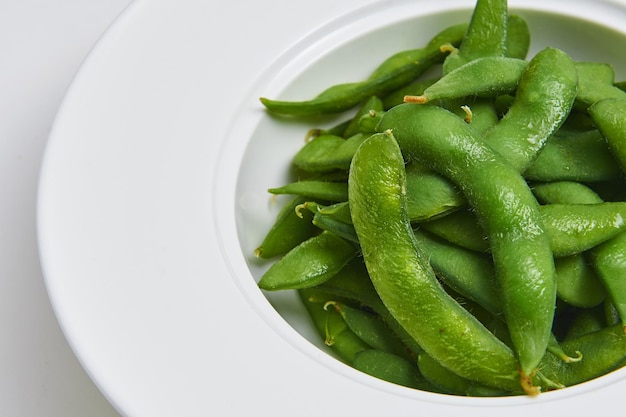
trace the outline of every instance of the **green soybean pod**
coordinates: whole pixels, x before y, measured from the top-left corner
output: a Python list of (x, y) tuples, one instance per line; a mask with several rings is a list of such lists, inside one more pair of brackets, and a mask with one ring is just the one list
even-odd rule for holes
[(577, 99), (577, 106), (583, 109), (586, 109), (598, 101), (607, 98), (613, 98), (626, 99), (626, 92), (614, 85), (614, 70), (610, 64), (598, 62), (579, 62), (576, 64), (579, 77)]
[(591, 250), (590, 253), (594, 268), (603, 283), (610, 298), (619, 315), (625, 334), (626, 332), (626, 279), (623, 278), (626, 276), (626, 232), (621, 234)]
[(358, 147), (368, 136), (358, 133), (346, 139), (333, 135), (322, 135), (311, 140), (297, 152), (293, 159), (293, 165), (300, 169), (313, 173), (321, 173), (332, 172), (336, 170), (348, 170), (353, 155)]
[(339, 313), (333, 308), (326, 308), (327, 302), (337, 300), (330, 297), (326, 294), (313, 288), (306, 288), (297, 291), (300, 298), (312, 321), (315, 328), (325, 344), (339, 359), (348, 364), (352, 364), (356, 355), (360, 352), (371, 348), (368, 344), (351, 331)]
[(444, 393), (456, 395), (465, 395), (471, 385), (471, 381), (461, 377), (450, 371), (429, 355), (425, 353), (420, 353), (417, 363), (420, 373), (425, 379)]
[(590, 308), (601, 304), (604, 300), (606, 296), (606, 292), (604, 286), (583, 254), (578, 254), (555, 259), (555, 265), (557, 273), (557, 296), (570, 305), (582, 308)]
[(604, 304), (593, 308), (584, 309), (578, 312), (571, 322), (563, 339), (564, 340), (574, 339), (583, 335), (597, 331), (607, 327), (607, 325), (604, 314)]
[(360, 243), (363, 257), (372, 282), (384, 304), (396, 319), (426, 352), (459, 375), (492, 386), (520, 391), (519, 365), (512, 351), (494, 336), (477, 320), (444, 291), (416, 243), (406, 210), (404, 159), (393, 136), (387, 132), (372, 136), (360, 146), (352, 162), (349, 178), (349, 200), (352, 218)]
[(418, 96), (406, 96), (403, 101), (414, 103), (425, 103), (435, 100), (448, 100), (469, 97), (493, 97), (514, 92), (528, 64), (525, 60), (514, 58), (495, 56), (488, 56), (474, 59), (446, 74), (433, 84), (424, 90), (423, 94)]
[(562, 125), (570, 113), (576, 96), (577, 88), (577, 75), (575, 63), (568, 54), (558, 49), (549, 47), (541, 50), (533, 57), (522, 75), (512, 105), (501, 121), (485, 134), (485, 140), (517, 169), (522, 173), (533, 162), (548, 140)]
[(589, 113), (598, 129), (607, 142), (611, 152), (619, 163), (622, 171), (626, 171), (626, 92), (623, 99), (603, 99), (598, 101), (589, 108)]
[(450, 244), (424, 231), (417, 229), (414, 233), (418, 246), (424, 251), (437, 275), (445, 284), (463, 296), (474, 301), (493, 314), (502, 314), (500, 297), (495, 284), (495, 272), (491, 260), (486, 256)]
[(303, 242), (291, 250), (275, 263), (262, 275), (258, 285), (261, 289), (270, 291), (305, 288), (314, 286), (329, 279), (337, 273), (352, 259), (356, 256), (357, 252), (355, 245), (329, 232), (325, 231)]
[[(552, 252), (555, 257), (562, 257), (584, 252), (614, 237), (626, 229), (626, 202), (601, 202), (593, 204), (546, 204), (538, 207)], [(430, 232), (462, 247), (480, 252), (490, 251), (490, 243), (488, 237), (472, 212), (467, 210), (460, 210), (446, 216), (429, 221), (420, 223), (421, 227)]]
[(458, 49), (452, 51), (450, 55), (445, 59), (443, 71), (446, 74), (474, 59), (486, 56), (505, 56), (507, 43), (508, 9), (508, 4), (507, 0), (477, 0), (474, 7), (467, 31)]
[(561, 181), (590, 182), (599, 182), (610, 181), (620, 177), (623, 173), (600, 132), (595, 130), (573, 134), (557, 133), (550, 137), (540, 153), (535, 160), (523, 174), (530, 181), (542, 182)]
[(554, 182), (533, 184), (532, 189), (533, 193), (540, 203), (545, 204), (593, 204), (602, 203), (603, 201), (597, 193), (586, 185), (578, 182), (570, 181), (558, 181)]
[(347, 192), (347, 186), (345, 182), (336, 182), (316, 180), (304, 180), (291, 183), (278, 187), (268, 189), (268, 192), (277, 195), (297, 195), (312, 199), (316, 199), (337, 202), (347, 201), (348, 197)]
[(317, 229), (312, 223), (313, 216), (310, 213), (304, 216), (298, 216), (295, 210), (298, 206), (305, 202), (305, 198), (297, 197), (292, 199), (284, 206), (280, 210), (274, 223), (265, 236), (259, 247), (255, 251), (255, 256), (266, 259), (285, 254), (302, 242), (317, 234)]
[(271, 112), (288, 115), (299, 116), (306, 116), (335, 113), (345, 111), (357, 105), (365, 99), (372, 96), (381, 96), (411, 82), (434, 65), (443, 61), (445, 56), (440, 49), (440, 45), (448, 43), (458, 45), (465, 34), (468, 24), (458, 24), (446, 28), (432, 38), (426, 46), (422, 48), (400, 52), (388, 58), (375, 69), (369, 78), (363, 81), (336, 85), (330, 87), (311, 100), (299, 101), (274, 100), (263, 97), (259, 100)]
[(353, 367), (358, 370), (374, 377), (399, 385), (431, 392), (437, 391), (420, 373), (415, 364), (400, 356), (395, 355), (385, 351), (373, 349), (367, 349), (356, 354), (353, 363)]
[(418, 161), (414, 161), (406, 165), (407, 208), (409, 217), (411, 221), (422, 221), (442, 216), (455, 211), (461, 207), (466, 206), (466, 200), (458, 188), (448, 180)]
[(545, 232), (538, 204), (523, 177), (460, 119), (444, 109), (432, 106), (406, 104), (395, 107), (387, 112), (379, 125), (379, 129), (392, 131), (398, 142), (406, 159), (421, 159), (459, 186), (462, 190), (485, 230), (489, 239), (498, 281), (501, 288), (505, 315), (523, 374), (527, 376), (532, 374), (545, 352), (551, 332), (556, 294), (554, 260), (549, 240)]
[(359, 122), (362, 117), (367, 115), (371, 112), (379, 112), (384, 110), (382, 101), (378, 96), (373, 96), (367, 99), (366, 99), (354, 116), (344, 132), (344, 135), (348, 137), (352, 136), (358, 133), (362, 133), (360, 129), (360, 124)]
[(436, 236), (462, 248), (483, 253), (489, 252), (490, 247), (487, 235), (474, 214), (468, 209), (461, 209), (447, 215), (430, 220), (418, 223), (419, 227), (431, 233)]
[(332, 302), (327, 303), (327, 307), (333, 306), (340, 314), (350, 329), (359, 337), (370, 346), (375, 349), (396, 355), (407, 359), (411, 359), (406, 348), (400, 339), (391, 329), (378, 314), (358, 308), (352, 307), (344, 302)]
[[(621, 325), (606, 328), (574, 338), (563, 341), (561, 345), (565, 352), (581, 352), (583, 360), (576, 362), (564, 364), (561, 359), (553, 355), (546, 355), (541, 362), (541, 375), (561, 386), (569, 387), (598, 377), (606, 374), (621, 366), (626, 356), (626, 336), (623, 332)], [(536, 384), (545, 385), (539, 380), (535, 380)]]
[(379, 315), (402, 341), (408, 351), (414, 356), (423, 350), (397, 321), (382, 302), (378, 294), (372, 284), (365, 266), (361, 258), (356, 258), (351, 261), (340, 271), (330, 279), (316, 286), (315, 288), (326, 293), (351, 300), (357, 303), (362, 307), (371, 309)]
[(540, 211), (543, 218), (552, 251), (555, 257), (568, 256), (588, 250), (622, 233), (626, 227), (626, 202), (604, 202), (595, 204), (548, 204), (540, 207)]
[(505, 42), (506, 49), (505, 50), (505, 55), (509, 57), (521, 59), (526, 59), (529, 50), (531, 38), (529, 27), (527, 21), (522, 16), (512, 13), (508, 15), (507, 24), (507, 28)]
[(414, 96), (423, 94), (424, 90), (436, 82), (441, 77), (431, 77), (424, 79), (420, 78), (382, 97), (384, 108), (386, 110), (404, 102), (404, 97), (408, 95)]

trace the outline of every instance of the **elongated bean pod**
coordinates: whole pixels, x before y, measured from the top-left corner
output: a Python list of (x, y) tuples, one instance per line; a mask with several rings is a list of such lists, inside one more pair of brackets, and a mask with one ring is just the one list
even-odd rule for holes
[(543, 356), (550, 336), (556, 296), (555, 271), (553, 256), (544, 228), (537, 202), (522, 176), (496, 152), (484, 144), (483, 140), (459, 118), (444, 109), (428, 106), (406, 104), (397, 106), (387, 112), (379, 125), (379, 129), (392, 131), (398, 142), (406, 159), (417, 159), (422, 160), (449, 178), (461, 188), (488, 235), (496, 269), (496, 276), (501, 288), (505, 314), (522, 372), (526, 375), (531, 375)]
[(438, 282), (433, 271), (417, 246), (406, 211), (404, 159), (394, 138), (388, 132), (372, 136), (361, 145), (352, 162), (349, 179), (350, 208), (354, 225), (360, 242), (364, 260), (371, 279), (384, 304), (398, 321), (429, 354), (459, 375), (492, 386), (518, 390), (521, 386), (517, 359), (511, 350), (494, 336), (479, 322), (445, 292)]
[(435, 64), (443, 61), (446, 55), (439, 50), (441, 45), (447, 43), (459, 45), (467, 29), (467, 24), (458, 24), (445, 29), (432, 38), (430, 42), (423, 48), (401, 52), (390, 57), (375, 70), (366, 81), (335, 85), (324, 91), (316, 97), (310, 100), (300, 101), (286, 101), (261, 98), (262, 104), (271, 112), (297, 116), (315, 115), (342, 112), (355, 106), (363, 100), (372, 96), (380, 96), (392, 91), (412, 81)]

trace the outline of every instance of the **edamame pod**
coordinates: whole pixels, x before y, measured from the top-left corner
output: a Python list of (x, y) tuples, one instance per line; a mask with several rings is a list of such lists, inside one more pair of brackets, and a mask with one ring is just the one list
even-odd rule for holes
[(288, 289), (295, 289), (312, 287), (329, 279), (337, 273), (352, 259), (356, 256), (357, 250), (355, 246), (330, 232), (324, 231), (322, 233), (307, 240), (298, 245), (270, 267), (262, 276), (258, 284), (261, 289), (272, 291)]
[(580, 133), (567, 135), (558, 133), (550, 137), (541, 152), (524, 173), (525, 177), (530, 181), (555, 181), (599, 182), (612, 180), (620, 177), (623, 173), (599, 131), (593, 130)]
[[(569, 339), (561, 343), (562, 349), (566, 352), (581, 352), (583, 360), (577, 362), (564, 364), (559, 357), (552, 355), (546, 355), (541, 363), (541, 374), (546, 378), (562, 386), (571, 386), (588, 381), (612, 371), (621, 365), (626, 355), (626, 339), (621, 326), (617, 325), (605, 328), (596, 332), (586, 334), (576, 338)], [(537, 381), (535, 382), (549, 388), (544, 383)]]
[(559, 129), (568, 116), (573, 105), (577, 90), (577, 74), (574, 61), (564, 52), (555, 48), (545, 48), (536, 54), (528, 64), (527, 70), (522, 74), (512, 105), (504, 117), (490, 130), (485, 135), (485, 140), (519, 171), (523, 172), (537, 157), (549, 138)]
[(329, 309), (325, 308), (327, 302), (336, 300), (321, 292), (314, 288), (298, 289), (298, 294), (312, 321), (318, 333), (321, 337), (325, 345), (343, 361), (347, 363), (351, 364), (358, 353), (372, 348), (351, 331), (339, 313), (333, 308)]
[(288, 195), (297, 195), (313, 199), (317, 199), (334, 202), (347, 201), (348, 197), (347, 192), (347, 186), (345, 182), (336, 182), (313, 180), (305, 180), (295, 182), (278, 187), (268, 189), (268, 192), (277, 195), (287, 194)]
[(305, 198), (297, 197), (291, 200), (280, 210), (274, 223), (255, 252), (255, 256), (266, 259), (285, 254), (302, 242), (315, 235), (317, 231), (315, 227), (312, 223), (312, 213), (305, 216), (297, 216), (295, 211), (296, 207), (305, 202)]
[(381, 96), (402, 86), (412, 81), (435, 64), (443, 61), (445, 56), (440, 50), (441, 45), (447, 43), (459, 45), (467, 29), (467, 24), (458, 24), (445, 29), (432, 38), (430, 42), (423, 48), (401, 52), (390, 57), (377, 68), (367, 80), (358, 82), (335, 85), (324, 91), (313, 99), (304, 101), (286, 101), (261, 98), (261, 102), (270, 112), (296, 116), (307, 116), (342, 112), (355, 106), (363, 100), (372, 96)]
[(505, 56), (507, 44), (508, 4), (507, 0), (477, 0), (473, 10), (467, 31), (458, 49), (453, 49), (449, 56), (445, 59), (443, 69), (444, 75), (474, 59), (486, 56)]
[(626, 99), (626, 92), (614, 85), (614, 71), (611, 65), (605, 63), (593, 62), (578, 62), (576, 65), (579, 78), (577, 99), (576, 100), (579, 108), (586, 109), (598, 101), (607, 98), (613, 98)]
[(511, 350), (494, 336), (479, 322), (445, 292), (438, 282), (433, 271), (417, 246), (406, 211), (404, 159), (393, 136), (387, 132), (372, 136), (360, 146), (352, 162), (349, 178), (350, 209), (369, 275), (382, 301), (397, 320), (431, 356), (459, 375), (492, 386), (520, 390), (520, 382), (517, 359)]
[(495, 97), (499, 95), (511, 93), (515, 91), (522, 75), (529, 62), (520, 59), (504, 57), (494, 57), (488, 56), (474, 59), (450, 72), (445, 75), (432, 85), (425, 89), (421, 96), (405, 96), (404, 102), (417, 103), (426, 103), (432, 100), (449, 100), (472, 96), (481, 97)]
[(589, 108), (589, 112), (595, 124), (607, 142), (611, 152), (619, 163), (622, 170), (626, 172), (626, 92), (623, 99), (603, 99), (598, 101)]
[(496, 152), (487, 146), (481, 138), (459, 118), (444, 109), (432, 106), (404, 104), (389, 110), (382, 119), (378, 129), (392, 131), (398, 142), (406, 160), (419, 159), (429, 164), (443, 175), (448, 177), (461, 188), (488, 235), (502, 297), (505, 315), (523, 374), (527, 376), (533, 373), (545, 352), (551, 332), (556, 294), (554, 261), (548, 238), (545, 232), (537, 202), (522, 176)]

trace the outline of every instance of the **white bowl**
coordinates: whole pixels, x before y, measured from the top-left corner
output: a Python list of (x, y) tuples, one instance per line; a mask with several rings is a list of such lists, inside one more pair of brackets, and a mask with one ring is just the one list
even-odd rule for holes
[[(39, 199), (38, 226), (42, 263), (52, 304), (70, 344), (91, 377), (124, 416), (246, 415), (253, 412), (305, 416), (329, 412), (363, 416), (416, 412), (440, 415), (497, 416), (559, 411), (577, 415), (595, 411), (598, 404), (619, 406), (619, 393), (626, 388), (626, 371), (620, 370), (588, 383), (532, 398), (464, 398), (420, 392), (369, 377), (337, 361), (324, 350), (292, 293), (263, 294), (255, 283), (267, 266), (255, 259), (252, 253), (273, 221), (279, 205), (272, 203), (266, 189), (287, 182), (290, 159), (302, 144), (311, 122), (288, 121), (265, 114), (257, 97), (309, 98), (333, 83), (363, 79), (379, 61), (397, 51), (421, 46), (442, 27), (468, 19), (474, 4), (468, 0), (374, 2), (370, 3), (321, 1), (296, 7), (288, 0), (210, 5), (201, 0), (135, 2), (97, 45), (74, 80), (52, 130), (42, 170)], [(533, 39), (531, 55), (546, 45), (562, 48), (576, 59), (613, 63), (618, 79), (626, 78), (626, 28), (626, 1), (554, 1), (520, 0), (509, 2), (510, 9), (528, 18)], [(329, 125), (338, 118), (318, 120)]]

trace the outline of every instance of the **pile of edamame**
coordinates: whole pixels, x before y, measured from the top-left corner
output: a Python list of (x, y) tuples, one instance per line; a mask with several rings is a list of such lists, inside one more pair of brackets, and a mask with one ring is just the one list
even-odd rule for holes
[(530, 35), (525, 19), (509, 11), (506, 0), (477, 0), (470, 21), (445, 28), (423, 47), (394, 54), (379, 65), (365, 81), (334, 85), (309, 101), (260, 100), (269, 112), (296, 117), (336, 113), (356, 108), (356, 114), (336, 126), (308, 131), (306, 143), (292, 159), (299, 180), (270, 189), (270, 193), (292, 195), (255, 253), (272, 263), (257, 284), (263, 291), (296, 290), (320, 335), (337, 357), (360, 371), (397, 384), (438, 393), (471, 396), (533, 395), (582, 383), (620, 368), (626, 361), (626, 109), (624, 83), (616, 83), (611, 65), (600, 62), (575, 62), (566, 52), (549, 46), (528, 58)]

